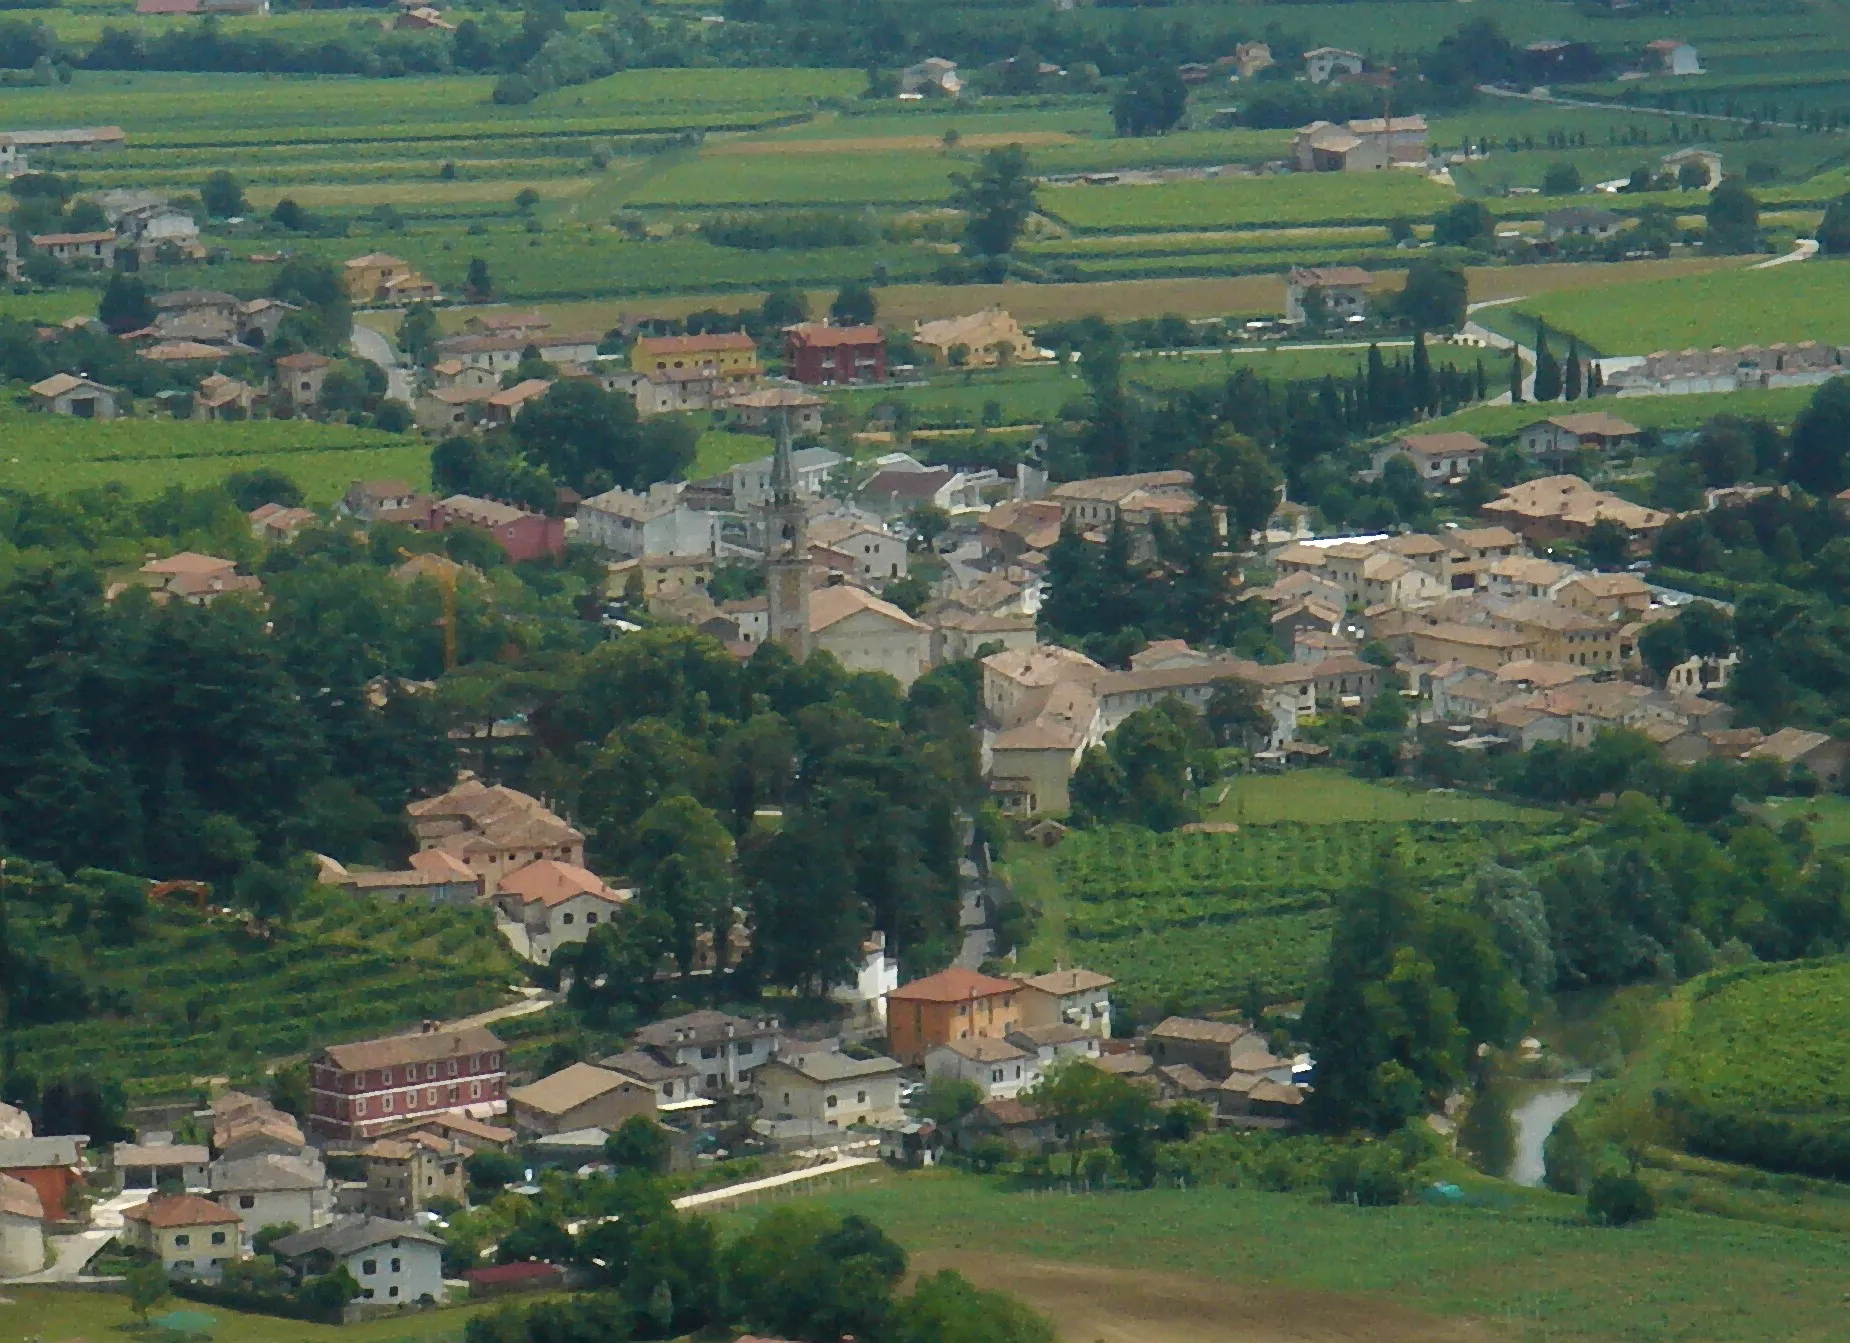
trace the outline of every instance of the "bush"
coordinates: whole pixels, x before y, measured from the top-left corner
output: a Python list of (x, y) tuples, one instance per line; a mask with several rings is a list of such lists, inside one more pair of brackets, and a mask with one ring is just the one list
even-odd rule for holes
[(1603, 1225), (1615, 1227), (1651, 1219), (1656, 1215), (1656, 1200), (1651, 1190), (1637, 1175), (1629, 1171), (1606, 1171), (1595, 1177), (1587, 1193), (1587, 1211), (1589, 1219)]

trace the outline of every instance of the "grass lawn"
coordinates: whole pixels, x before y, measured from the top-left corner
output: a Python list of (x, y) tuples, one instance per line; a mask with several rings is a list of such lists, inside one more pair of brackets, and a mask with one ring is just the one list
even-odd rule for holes
[(733, 466), (768, 455), (774, 446), (772, 440), (764, 435), (741, 433), (709, 428), (702, 432), (697, 443), (695, 459), (686, 474), (688, 479), (702, 479), (725, 472)]
[[(1766, 417), (1778, 422), (1788, 422), (1809, 402), (1817, 388), (1801, 387), (1724, 393), (1618, 398), (1602, 397), (1593, 404), (1642, 427), (1666, 430), (1696, 428), (1718, 413)], [(1462, 430), (1487, 438), (1512, 437), (1524, 426), (1549, 415), (1586, 407), (1586, 403), (1556, 403), (1470, 407), (1426, 425), (1426, 432)], [(1501, 371), (1507, 380), (1506, 356), (1488, 367)], [(1493, 373), (1492, 387), (1502, 385)]]
[(1381, 222), (1398, 217), (1428, 219), (1456, 199), (1456, 193), (1413, 173), (1391, 172), (1361, 177), (1343, 174), (1296, 174), (1272, 177), (1238, 177), (1143, 186), (1079, 186), (1044, 189), (1040, 201), (1046, 212), (1080, 230), (1113, 232), (1241, 226), (1332, 224)]
[(1645, 354), (1661, 350), (1813, 340), (1830, 343), (1850, 342), (1850, 262), (1817, 260), (1760, 271), (1736, 269), (1709, 275), (1595, 288), (1551, 295), (1516, 305), (1518, 311), (1544, 319), (1552, 328), (1572, 333), (1603, 354)]
[(1821, 794), (1814, 797), (1771, 797), (1758, 809), (1775, 828), (1794, 818), (1805, 820), (1816, 842), (1820, 848), (1839, 848), (1850, 844), (1850, 799), (1838, 794)]
[[(156, 1311), (195, 1310), (207, 1312), (216, 1321), (210, 1332), (211, 1343), (454, 1343), (461, 1338), (468, 1319), (500, 1303), (477, 1303), (446, 1310), (385, 1317), (350, 1326), (332, 1326), (237, 1311), (217, 1304), (198, 1304), (175, 1297)], [(39, 1338), (52, 1343), (86, 1338), (91, 1343), (143, 1343), (160, 1343), (162, 1331), (142, 1328), (130, 1312), (126, 1295), (9, 1286), (3, 1315), (7, 1338)]]
[[(1618, 1231), (1588, 1226), (1579, 1200), (1487, 1184), (1497, 1207), (1350, 1208), (1310, 1196), (1215, 1188), (1080, 1195), (1010, 1193), (1001, 1182), (945, 1170), (892, 1176), (819, 1200), (869, 1217), (908, 1248), (1007, 1288), (1013, 1263), (1086, 1266), (1067, 1280), (1075, 1293), (1093, 1289), (1093, 1274), (1120, 1274), (1125, 1317), (1108, 1337), (1251, 1341), (1284, 1339), (1605, 1341), (1682, 1340), (1692, 1343), (1822, 1342), (1843, 1337), (1842, 1293), (1850, 1252), (1841, 1238), (1680, 1214)], [(1161, 1299), (1144, 1306), (1133, 1286), (1148, 1273), (1181, 1274), (1203, 1294), (1218, 1294), (1223, 1309), (1206, 1311), (1193, 1328), (1152, 1334), (1135, 1311), (1166, 1309)], [(1316, 1315), (1348, 1305), (1356, 1312), (1345, 1328), (1315, 1328)], [(1406, 1321), (1395, 1312), (1408, 1309), (1460, 1322)], [(1269, 1288), (1260, 1318), (1239, 1307)]]
[(1204, 819), (1262, 825), (1293, 821), (1315, 824), (1342, 824), (1361, 821), (1443, 821), (1466, 822), (1511, 821), (1542, 825), (1556, 818), (1554, 813), (1466, 793), (1419, 789), (1362, 780), (1334, 769), (1307, 769), (1275, 775), (1241, 775), (1227, 783), (1225, 798), (1220, 797), (1223, 785), (1210, 789)]

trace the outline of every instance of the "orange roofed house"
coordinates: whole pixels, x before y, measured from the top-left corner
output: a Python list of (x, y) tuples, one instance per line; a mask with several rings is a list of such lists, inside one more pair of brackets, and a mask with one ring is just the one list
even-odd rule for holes
[(928, 1050), (959, 1040), (974, 1038), (1001, 1039), (1021, 1025), (1021, 984), (957, 967), (909, 983), (887, 993), (889, 1053), (910, 1066), (922, 1066)]
[(343, 263), (343, 277), (349, 298), (354, 302), (395, 304), (434, 300), (441, 296), (438, 287), (423, 277), (404, 260), (384, 253), (373, 253), (349, 259)]

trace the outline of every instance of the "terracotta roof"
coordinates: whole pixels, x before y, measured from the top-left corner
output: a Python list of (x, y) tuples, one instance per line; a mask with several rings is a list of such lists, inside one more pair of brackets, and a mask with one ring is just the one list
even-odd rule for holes
[(333, 361), (327, 357), (314, 352), (301, 352), (280, 357), (275, 362), (277, 366), (293, 370), (311, 370), (329, 366)]
[(190, 1194), (157, 1196), (148, 1202), (125, 1210), (121, 1214), (124, 1219), (142, 1222), (158, 1229), (240, 1222), (238, 1214), (209, 1199)]
[(460, 1029), (442, 1029), (327, 1046), (323, 1052), (331, 1066), (348, 1071), (444, 1060), (462, 1054), (501, 1051), (505, 1046), (486, 1026), (472, 1026)]
[(664, 355), (714, 352), (726, 350), (754, 350), (756, 346), (752, 338), (744, 332), (727, 332), (706, 334), (657, 337), (640, 337), (634, 342), (633, 351), (646, 355)]
[(1032, 1107), (1014, 1098), (989, 1100), (979, 1107), (994, 1122), (1005, 1126), (1038, 1123), (1041, 1119), (1040, 1113)]
[(1427, 434), (1403, 434), (1396, 441), (1411, 453), (1423, 456), (1443, 456), (1465, 454), (1479, 454), (1488, 451), (1488, 445), (1475, 435), (1460, 430)]
[(873, 326), (837, 327), (814, 323), (806, 323), (788, 327), (787, 334), (794, 344), (809, 348), (826, 348), (847, 345), (882, 344), (883, 340), (880, 330)]
[(499, 880), (499, 893), (515, 895), (527, 904), (537, 904), (550, 908), (581, 895), (595, 896), (616, 905), (630, 899), (630, 892), (615, 889), (583, 867), (550, 859), (542, 859), (526, 865)]
[(847, 583), (815, 590), (810, 597), (810, 629), (812, 633), (820, 632), (856, 614), (870, 612), (913, 631), (923, 632), (927, 627), (894, 605)]
[(1014, 992), (1018, 987), (1017, 983), (959, 967), (952, 967), (934, 974), (905, 984), (885, 995), (889, 1001), (957, 1002), (975, 998), (984, 998)]
[(236, 569), (234, 561), (190, 551), (182, 551), (165, 558), (149, 561), (142, 566), (140, 572), (153, 575), (216, 574)]

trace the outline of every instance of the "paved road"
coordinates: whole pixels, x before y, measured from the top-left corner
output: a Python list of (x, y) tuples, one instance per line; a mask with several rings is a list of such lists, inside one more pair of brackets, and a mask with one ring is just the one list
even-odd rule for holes
[(547, 1010), (553, 1005), (554, 999), (544, 996), (536, 989), (524, 989), (518, 991), (531, 995), (517, 1002), (498, 1007), (460, 1019), (445, 1023), (447, 1029), (461, 1029), (474, 1026), (485, 1026), (500, 1021), (530, 1015)]
[(1816, 239), (1802, 238), (1795, 240), (1793, 250), (1780, 256), (1756, 263), (1746, 269), (1759, 271), (1810, 259), (1818, 253), (1820, 245)]
[[(1525, 364), (1523, 391), (1525, 397), (1532, 401), (1534, 397), (1534, 374), (1535, 354), (1534, 350), (1475, 322), (1468, 321), (1461, 332), (1466, 336), (1478, 340), (1493, 349), (1507, 351), (1513, 347), (1519, 350)], [(1523, 301), (1526, 295), (1469, 304), (1467, 314), (1491, 307), (1504, 306)], [(1489, 398), (1486, 404), (1497, 405), (1512, 404), (1508, 389)]]
[(76, 1234), (47, 1237), (55, 1253), (55, 1261), (51, 1267), (30, 1275), (4, 1280), (7, 1285), (67, 1283), (84, 1276), (83, 1271), (90, 1261), (123, 1227), (122, 1210), (146, 1202), (148, 1190), (128, 1190), (92, 1206), (90, 1228)]
[(409, 371), (399, 363), (397, 352), (387, 338), (370, 328), (356, 322), (350, 331), (350, 340), (355, 352), (359, 357), (375, 364), (386, 372), (388, 381), (387, 397), (411, 405), (413, 393)]
[(1530, 102), (1614, 112), (1679, 118), (1685, 120), (1800, 129), (1795, 123), (1784, 121), (1769, 121), (1756, 118), (1665, 109), (1647, 106), (1560, 97), (1545, 93), (1524, 92), (1480, 84), (1478, 91), (1487, 95)]

